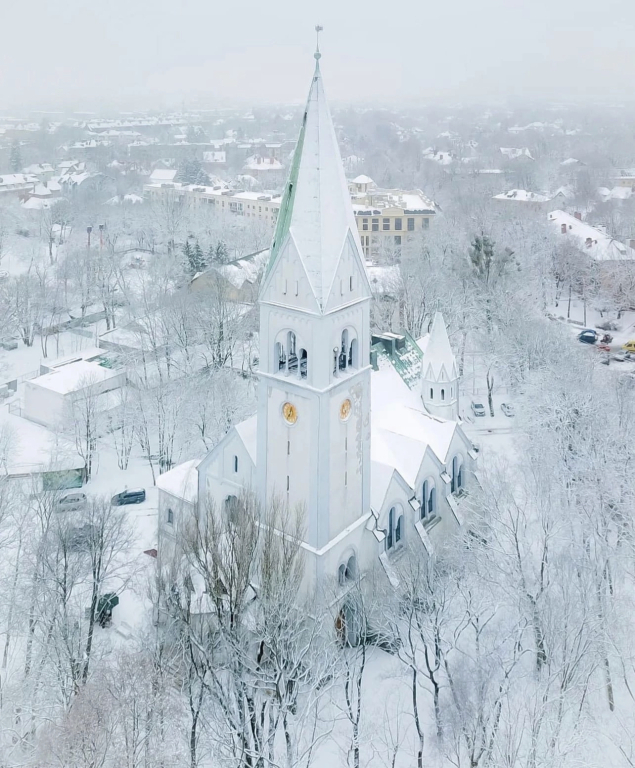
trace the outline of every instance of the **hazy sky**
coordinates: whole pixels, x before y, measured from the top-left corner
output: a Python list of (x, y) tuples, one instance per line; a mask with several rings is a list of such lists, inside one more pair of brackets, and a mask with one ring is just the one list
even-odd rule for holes
[(0, 44), (0, 109), (22, 105), (49, 108), (57, 104), (95, 109), (111, 104), (149, 106), (196, 98), (213, 105), (215, 99), (249, 102), (303, 101), (313, 63), (314, 24), (322, 24), (322, 67), (330, 99), (342, 102), (377, 100), (402, 101), (447, 95), (447, 99), (517, 95), (560, 97), (602, 94), (631, 99), (635, 80), (635, 2), (631, 0), (405, 0), (394, 3), (376, 0), (269, 0), (0, 0), (3, 35)]

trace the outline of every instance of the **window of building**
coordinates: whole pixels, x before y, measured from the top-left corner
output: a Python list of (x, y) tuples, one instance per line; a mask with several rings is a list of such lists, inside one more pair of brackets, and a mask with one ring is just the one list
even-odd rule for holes
[(395, 218), (394, 225), (395, 230), (399, 231), (402, 230), (402, 219), (400, 218)]
[(463, 462), (461, 456), (457, 455), (452, 459), (451, 486), (451, 491), (453, 494), (458, 492), (462, 489), (464, 481), (463, 472)]
[(287, 444), (287, 455), (290, 455), (290, 442), (288, 439)]
[(355, 555), (351, 555), (346, 563), (341, 564), (338, 569), (338, 582), (339, 586), (343, 586), (347, 583), (354, 581), (357, 577), (357, 567)]
[(442, 387), (441, 392), (441, 400), (444, 401), (445, 397), (445, 391)]
[(365, 231), (367, 231), (369, 227), (368, 226), (368, 219), (366, 218), (365, 217), (362, 221), (362, 229)]
[(233, 459), (234, 473), (237, 473), (238, 471), (238, 456), (236, 455), (234, 455)]
[(348, 475), (347, 471), (345, 471), (345, 475), (344, 482), (345, 487), (347, 487), (348, 483)]
[(422, 492), (420, 515), (422, 520), (432, 517), (436, 514), (436, 489), (433, 480), (426, 480), (423, 485)]
[(386, 538), (386, 550), (390, 550), (398, 544), (403, 539), (403, 516), (400, 507), (392, 507), (389, 512), (388, 519), (388, 528)]
[(424, 229), (428, 229), (429, 227), (429, 219), (425, 218), (422, 221), (422, 226)]
[(432, 401), (434, 396), (434, 392), (433, 388), (430, 388), (430, 398)]
[(287, 493), (289, 492), (290, 488), (290, 479), (289, 475), (287, 475), (286, 480), (286, 489)]
[(390, 230), (390, 219), (388, 218), (383, 218), (382, 225), (383, 230), (385, 231)]
[(402, 240), (400, 235), (396, 235), (394, 238), (395, 246), (401, 246), (401, 244)]
[(350, 276), (349, 279), (349, 291), (353, 292), (353, 276)]
[(408, 218), (407, 221), (407, 230), (410, 231), (414, 231), (415, 227), (415, 219), (413, 218)]
[(167, 511), (167, 523), (169, 524), (173, 524), (174, 520), (174, 515), (173, 511), (170, 507)]
[(373, 218), (372, 221), (372, 231), (375, 232), (379, 231), (379, 221), (377, 218)]

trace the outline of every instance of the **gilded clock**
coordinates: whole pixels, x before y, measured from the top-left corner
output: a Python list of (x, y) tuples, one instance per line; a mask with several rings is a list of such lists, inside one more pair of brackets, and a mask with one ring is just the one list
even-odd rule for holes
[(297, 410), (295, 406), (289, 402), (285, 402), (282, 408), (282, 413), (285, 420), (288, 424), (295, 424), (297, 420)]
[(346, 421), (350, 415), (352, 406), (351, 407), (351, 402), (349, 399), (345, 399), (342, 403), (340, 407), (340, 418), (342, 421)]

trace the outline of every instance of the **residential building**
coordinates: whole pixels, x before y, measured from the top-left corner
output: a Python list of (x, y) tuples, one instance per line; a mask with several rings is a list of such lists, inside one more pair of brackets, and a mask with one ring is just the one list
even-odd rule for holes
[(5, 197), (27, 197), (39, 183), (39, 178), (33, 174), (17, 173), (11, 174), (4, 174), (0, 176), (0, 198)]
[(368, 176), (359, 176), (348, 184), (355, 218), (364, 256), (371, 259), (378, 257), (387, 248), (399, 250), (410, 237), (423, 230), (427, 230), (436, 213), (435, 204), (419, 190), (405, 191), (393, 189), (379, 189)]
[(321, 584), (340, 588), (337, 626), (346, 625), (346, 587), (359, 575), (379, 565), (392, 585), (399, 585), (393, 564), (408, 541), (425, 558), (434, 550), (434, 540), (462, 524), (461, 503), (471, 484), (477, 456), (458, 419), (458, 370), (441, 315), (436, 316), (425, 349), (406, 337), (384, 335), (396, 354), (386, 365), (371, 366), (370, 286), (332, 120), (324, 95), (318, 54), (296, 153), (287, 183), (259, 297), (260, 335), (257, 414), (238, 424), (197, 464), (182, 467), (160, 491), (159, 552), (174, 545), (173, 530), (184, 522), (175, 518), (181, 508), (188, 514), (225, 514), (229, 520), (240, 520), (240, 496), (246, 490), (255, 493), (263, 510), (279, 499), (303, 517), (304, 591), (310, 593)]

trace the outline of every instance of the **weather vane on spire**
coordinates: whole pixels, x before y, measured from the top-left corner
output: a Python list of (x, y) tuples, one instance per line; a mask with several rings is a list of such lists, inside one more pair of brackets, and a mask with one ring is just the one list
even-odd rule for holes
[(318, 60), (321, 58), (321, 54), (319, 48), (319, 34), (323, 31), (323, 27), (319, 25), (315, 25), (316, 37), (316, 50), (314, 56), (315, 59)]

